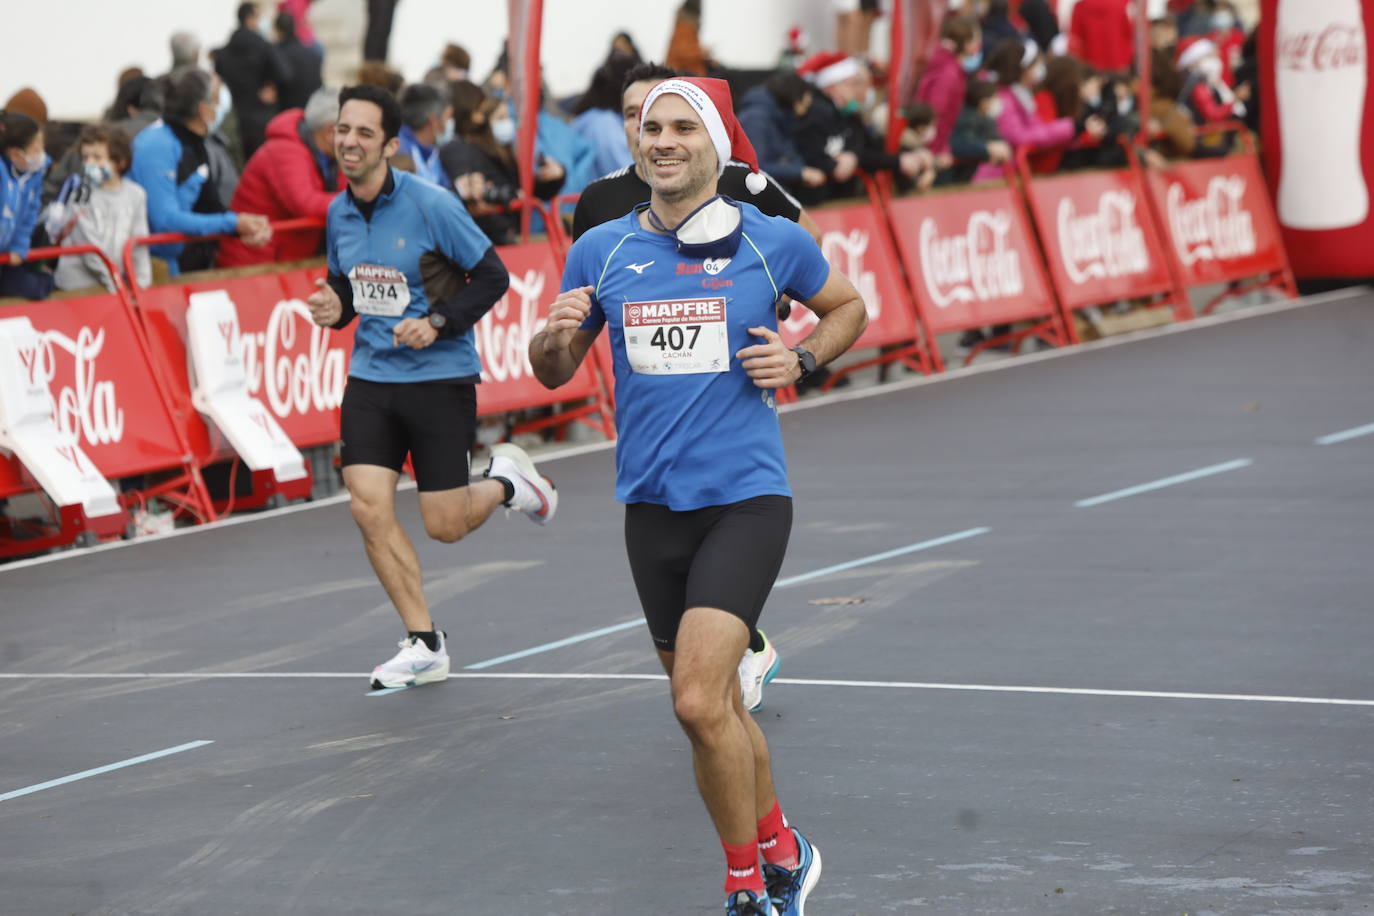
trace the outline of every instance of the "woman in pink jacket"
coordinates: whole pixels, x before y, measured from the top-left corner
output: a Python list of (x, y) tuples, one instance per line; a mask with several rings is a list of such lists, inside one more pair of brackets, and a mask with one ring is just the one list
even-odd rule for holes
[[(1025, 147), (1030, 150), (1067, 146), (1075, 140), (1078, 132), (1073, 117), (1063, 117), (1048, 121), (1042, 120), (1037, 111), (1034, 92), (1045, 77), (1045, 65), (1034, 42), (1027, 40), (1023, 45), (1008, 40), (997, 47), (988, 59), (987, 66), (996, 75), (999, 86), (1000, 111), (997, 122), (1001, 136), (1015, 150)], [(974, 182), (1006, 177), (1015, 164), (983, 163), (972, 177)], [(1082, 127), (1085, 132), (1100, 139), (1107, 126), (1098, 116), (1089, 116)]]

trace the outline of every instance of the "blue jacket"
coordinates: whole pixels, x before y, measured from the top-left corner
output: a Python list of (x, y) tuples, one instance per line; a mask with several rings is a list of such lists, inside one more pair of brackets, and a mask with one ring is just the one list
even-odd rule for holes
[(615, 111), (599, 108), (592, 108), (578, 115), (570, 124), (572, 131), (592, 145), (595, 151), (593, 162), (593, 172), (599, 177), (634, 164), (626, 145), (622, 115)]
[(420, 351), (393, 344), (392, 330), (402, 318), (426, 318), (432, 302), (445, 295), (438, 287), (443, 274), (452, 275), (451, 264), (470, 272), (492, 247), (457, 195), (407, 173), (391, 170), (393, 182), (378, 196), (369, 222), (347, 190), (337, 195), (328, 209), (326, 249), (330, 276), (354, 280), (354, 289), (379, 272), (403, 275), (409, 302), (399, 315), (360, 313), (349, 376), (375, 382), (417, 382), (459, 379), (478, 376), (482, 368), (471, 329), (460, 335), (442, 337)]
[[(169, 125), (159, 119), (138, 134), (132, 145), (132, 164), (128, 177), (146, 190), (149, 231), (153, 233), (175, 232), (193, 236), (236, 233), (239, 217), (234, 213), (195, 213), (192, 209), (209, 177), (208, 166), (203, 166), (177, 184), (178, 169), (184, 153), (184, 147)], [(177, 260), (185, 245), (177, 244), (152, 247), (151, 254), (167, 261), (172, 274), (178, 273)]]
[(24, 257), (30, 251), (30, 242), (40, 209), (40, 199), (46, 167), (36, 172), (16, 175), (11, 164), (7, 161), (0, 165), (0, 255), (15, 251)]
[(765, 85), (756, 85), (743, 95), (737, 117), (756, 153), (760, 169), (783, 183), (799, 182), (805, 162), (792, 137), (798, 120), (793, 113), (784, 111)]
[(449, 181), (440, 161), (438, 144), (426, 149), (420, 142), (413, 131), (403, 124), (398, 135), (399, 141), (398, 152), (409, 156), (414, 162), (416, 176), (445, 189), (452, 189)]

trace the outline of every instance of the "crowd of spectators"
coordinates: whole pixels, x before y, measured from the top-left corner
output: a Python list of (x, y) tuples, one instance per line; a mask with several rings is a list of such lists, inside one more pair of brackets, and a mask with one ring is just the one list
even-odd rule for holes
[[(1147, 160), (1223, 154), (1231, 147), (1236, 119), (1255, 127), (1255, 52), (1229, 0), (1174, 0), (1151, 24), (1151, 109), (1138, 112), (1132, 0), (963, 0), (953, 3), (909, 98), (883, 99), (884, 62), (870, 57), (868, 31), (884, 5), (867, 0), (838, 5), (833, 50), (810, 48), (807, 34), (795, 27), (782, 39), (779, 65), (771, 72), (730, 68), (701, 43), (701, 0), (686, 0), (677, 12), (663, 62), (680, 73), (719, 76), (732, 82), (739, 118), (766, 171), (804, 207), (863, 194), (862, 175), (888, 173), (903, 191), (1007, 178), (1021, 149), (1035, 172), (1121, 165), (1139, 136)], [(157, 246), (134, 261), (138, 284), (193, 270), (292, 261), (317, 255), (323, 242), (320, 229), (273, 233), (274, 222), (323, 216), (343, 184), (334, 160), (332, 136), (339, 89), (321, 86), (323, 52), (305, 17), (309, 0), (241, 3), (224, 45), (206, 52), (195, 36), (180, 31), (171, 37), (172, 69), (157, 77), (133, 68), (120, 75), (113, 102), (99, 125), (49, 125), (41, 98), (30, 88), (15, 94), (0, 117), (0, 295), (42, 299), (54, 289), (112, 288), (114, 279), (98, 256), (71, 255), (54, 264), (25, 264), (31, 245), (96, 245), (118, 265), (127, 239), (161, 231), (221, 239)], [(420, 82), (409, 84), (385, 60), (392, 2), (370, 2), (369, 47), (382, 58), (366, 61), (356, 79), (396, 94), (403, 114), (400, 151), (392, 163), (457, 194), (493, 242), (515, 242), (521, 222), (512, 205), (521, 194), (515, 144), (519, 114), (508, 95), (505, 57), (480, 81), (464, 48), (450, 44)], [(646, 63), (631, 35), (621, 32), (598, 61), (583, 92), (561, 100), (544, 93), (536, 118), (535, 196), (544, 201), (578, 192), (597, 177), (634, 165), (629, 143), (637, 113), (623, 108), (627, 73)], [(904, 125), (895, 150), (886, 142), (890, 117)]]

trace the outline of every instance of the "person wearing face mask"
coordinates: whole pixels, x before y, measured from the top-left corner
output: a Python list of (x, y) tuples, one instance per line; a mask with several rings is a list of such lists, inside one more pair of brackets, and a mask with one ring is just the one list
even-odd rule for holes
[(1216, 53), (1221, 63), (1222, 79), (1228, 86), (1235, 86), (1234, 70), (1241, 64), (1245, 35), (1232, 5), (1224, 0), (1211, 4), (1210, 9), (1200, 3), (1189, 23), (1196, 32), (1177, 42), (1177, 52), (1180, 57), (1193, 45), (1200, 41), (1209, 41), (1216, 49)]
[[(1105, 142), (1116, 133), (1130, 133), (1119, 124), (1114, 83), (1072, 57), (1053, 56), (1044, 59), (1044, 77), (1035, 93), (1036, 110), (1041, 121), (1049, 122), (1062, 117), (1073, 118), (1077, 135), (1071, 148), (1058, 147), (1043, 150), (1031, 158), (1032, 170), (1040, 174), (1096, 166), (1112, 166), (1124, 164), (1124, 152), (1118, 144)], [(1106, 122), (1109, 128), (1106, 133), (1096, 134), (1086, 129), (1087, 119), (1095, 116)]]
[[(1216, 46), (1205, 38), (1190, 44), (1180, 57), (1179, 64), (1186, 76), (1180, 100), (1198, 126), (1214, 124), (1244, 118), (1247, 109), (1244, 102), (1237, 98), (1225, 81), (1223, 65)], [(1219, 132), (1201, 139), (1194, 151), (1196, 156), (1220, 156), (1229, 151), (1232, 137), (1230, 132)]]
[(19, 297), (36, 300), (46, 298), (53, 288), (52, 275), (28, 270), (21, 266), (30, 249), (30, 241), (39, 216), (43, 177), (49, 163), (44, 147), (44, 133), (39, 123), (27, 115), (0, 109), (0, 297)]
[(979, 167), (986, 162), (998, 166), (1010, 162), (1012, 154), (1011, 146), (1002, 138), (997, 126), (1002, 104), (995, 84), (981, 79), (970, 80), (966, 95), (966, 104), (960, 115), (950, 142), (950, 151), (955, 161), (943, 178), (941, 183), (965, 183), (971, 180)]
[(982, 39), (977, 20), (966, 16), (952, 16), (945, 21), (941, 29), (939, 42), (933, 50), (928, 66), (917, 87), (916, 99), (930, 105), (935, 112), (935, 134), (928, 147), (935, 155), (943, 168), (953, 164), (950, 148), (951, 138), (963, 107), (971, 75), (977, 73), (982, 64)]
[(1100, 71), (1125, 71), (1133, 64), (1135, 28), (1132, 0), (1078, 0), (1072, 10), (1069, 31), (1069, 53)]
[[(1059, 117), (1043, 121), (1038, 112), (1033, 93), (1044, 81), (1048, 69), (1033, 42), (1027, 41), (1023, 46), (1010, 43), (999, 46), (987, 63), (989, 67), (997, 76), (1001, 106), (997, 119), (999, 134), (1016, 150), (1023, 147), (1036, 150), (1068, 146), (1081, 131), (1073, 117)], [(974, 181), (982, 181), (1008, 175), (1014, 166), (985, 163), (975, 172)], [(1100, 139), (1106, 132), (1106, 122), (1098, 115), (1088, 115), (1080, 128), (1093, 139)]]
[(215, 70), (229, 89), (238, 123), (240, 139), (245, 157), (250, 157), (265, 140), (266, 125), (281, 109), (280, 92), (291, 83), (291, 72), (286, 61), (272, 42), (271, 20), (264, 14), (260, 3), (241, 3), (237, 11), (238, 27), (231, 35), (227, 44), (214, 53)]
[[(508, 210), (508, 204), (519, 195), (519, 175), (512, 145), (515, 139), (515, 122), (510, 118), (508, 105), (504, 100), (489, 96), (472, 82), (460, 82), (452, 88), (454, 119), (457, 137), (439, 149), (440, 162), (446, 178), (445, 185), (453, 189), (464, 202), (480, 227), (495, 244), (513, 244), (519, 228), (519, 214)], [(536, 169), (534, 193), (541, 200), (552, 199), (563, 185), (565, 174), (562, 166), (553, 159), (541, 156)]]
[[(140, 186), (124, 177), (131, 165), (132, 155), (127, 135), (117, 128), (98, 125), (84, 128), (77, 143), (83, 166), (80, 176), (71, 176), (60, 197), (47, 211), (49, 233), (54, 245), (67, 246), (90, 244), (99, 247), (114, 264), (120, 264), (127, 240), (149, 234), (146, 207), (146, 194)], [(103, 259), (94, 254), (65, 255), (59, 259), (55, 275), (56, 287), (63, 290), (80, 289), (102, 285), (109, 291), (115, 291), (115, 284)], [(134, 254), (135, 278), (141, 287), (152, 283), (150, 259), (146, 248), (136, 248)]]
[[(198, 68), (183, 68), (167, 76), (163, 118), (142, 131), (133, 142), (133, 161), (129, 176), (147, 192), (149, 226), (153, 233), (174, 232), (192, 236), (236, 234), (248, 245), (265, 245), (271, 238), (270, 222), (262, 215), (227, 211), (216, 176), (217, 168), (212, 135), (228, 110), (221, 97), (219, 78)], [(213, 266), (216, 242), (154, 246), (152, 256), (165, 262), (171, 275)]]
[(760, 168), (781, 183), (804, 204), (817, 204), (823, 199), (827, 176), (822, 170), (806, 163), (794, 139), (799, 125), (814, 102), (814, 87), (795, 72), (776, 71), (763, 83), (744, 93), (737, 115), (741, 125), (756, 151)]
[(836, 52), (822, 52), (809, 59), (798, 71), (818, 89), (805, 116), (799, 121), (794, 138), (807, 165), (821, 170), (829, 176), (828, 194), (830, 198), (857, 197), (865, 193), (857, 174), (860, 169), (871, 175), (885, 170), (906, 179), (915, 179), (930, 163), (930, 156), (924, 151), (909, 150), (894, 154), (887, 152), (882, 141), (868, 123), (868, 111), (873, 107), (874, 93), (870, 71), (863, 61)]
[(407, 86), (399, 96), (403, 122), (399, 137), (399, 152), (410, 157), (414, 162), (416, 176), (440, 187), (448, 187), (449, 183), (439, 159), (439, 148), (454, 138), (453, 106), (441, 91), (433, 85), (419, 83)]

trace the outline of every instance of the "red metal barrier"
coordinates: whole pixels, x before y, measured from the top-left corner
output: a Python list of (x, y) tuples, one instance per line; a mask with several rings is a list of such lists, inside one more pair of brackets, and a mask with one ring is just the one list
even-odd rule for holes
[(1293, 298), (1297, 289), (1253, 143), (1242, 125), (1235, 125), (1243, 141), (1245, 151), (1224, 157), (1172, 162), (1162, 169), (1146, 169), (1149, 192), (1164, 235), (1170, 240), (1169, 255), (1184, 287), (1249, 280), (1220, 292), (1201, 310), (1207, 315), (1227, 298), (1260, 288), (1278, 288)]
[(1144, 177), (1133, 150), (1127, 145), (1129, 166), (1124, 169), (1076, 172), (1064, 175), (1031, 177), (1025, 147), (1018, 151), (1017, 161), (1024, 191), (1071, 341), (1079, 341), (1072, 313), (1079, 308), (1127, 299), (1161, 297), (1157, 305), (1172, 305), (1176, 321), (1193, 317), (1191, 305), (1177, 276), (1153, 216)]
[[(109, 479), (154, 475), (160, 479), (148, 485), (120, 493), (125, 507), (156, 497), (198, 520), (214, 520), (215, 513), (198, 466), (174, 416), (170, 396), (115, 264), (98, 248), (84, 245), (31, 250), (27, 261), (49, 260), (66, 255), (93, 254), (100, 256), (114, 280), (116, 292), (77, 298), (21, 303), (5, 308), (5, 317), (27, 316), (44, 341), (39, 368), (53, 393), (57, 426), (73, 434), (101, 473)], [(14, 458), (0, 458), (0, 497), (34, 491), (33, 483)], [(41, 549), (36, 541), (26, 540), (16, 546), (0, 541), (0, 556)], [(72, 542), (80, 532), (64, 532), (46, 538), (48, 547)]]
[(894, 200), (888, 205), (898, 251), (910, 281), (916, 307), (927, 336), (936, 371), (943, 371), (943, 360), (934, 339), (937, 334), (1029, 321), (1029, 325), (981, 342), (968, 352), (965, 365), (983, 349), (1007, 342), (1017, 348), (1027, 337), (1036, 336), (1057, 347), (1067, 341), (1023, 205), (1009, 186), (922, 195)]

